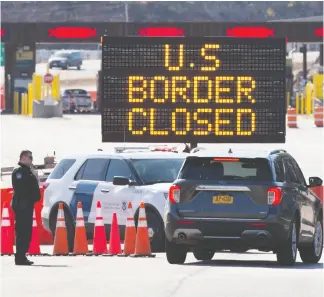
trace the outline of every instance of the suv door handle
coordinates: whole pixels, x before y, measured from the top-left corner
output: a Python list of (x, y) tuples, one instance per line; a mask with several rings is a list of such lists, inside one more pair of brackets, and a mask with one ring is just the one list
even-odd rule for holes
[(69, 189), (71, 190), (75, 190), (76, 188), (76, 186), (70, 186)]
[(109, 193), (111, 191), (107, 189), (101, 189), (101, 192), (105, 193)]

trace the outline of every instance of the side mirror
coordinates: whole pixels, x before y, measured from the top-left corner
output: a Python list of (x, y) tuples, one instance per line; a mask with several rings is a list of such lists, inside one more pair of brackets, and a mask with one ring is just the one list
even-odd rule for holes
[(309, 187), (313, 187), (322, 186), (323, 182), (321, 178), (317, 177), (310, 177), (309, 180)]
[(129, 178), (120, 176), (114, 176), (113, 181), (113, 185), (117, 185), (122, 186), (129, 185), (130, 183), (130, 182)]

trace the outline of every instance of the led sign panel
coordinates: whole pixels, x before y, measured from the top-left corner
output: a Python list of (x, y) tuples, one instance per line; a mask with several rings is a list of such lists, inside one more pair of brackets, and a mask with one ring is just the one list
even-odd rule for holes
[(102, 105), (102, 141), (107, 142), (197, 142), (201, 143), (234, 142), (284, 142), (286, 109), (285, 102), (285, 70), (286, 48), (284, 39), (259, 39), (212, 37), (175, 37), (171, 38), (161, 37), (104, 37), (102, 49), (103, 92)]

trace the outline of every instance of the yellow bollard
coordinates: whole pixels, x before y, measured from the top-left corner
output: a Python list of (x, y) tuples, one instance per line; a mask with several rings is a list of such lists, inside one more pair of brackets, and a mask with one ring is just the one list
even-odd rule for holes
[(28, 95), (29, 94), (25, 93), (25, 115), (28, 116), (29, 105), (28, 102)]
[(306, 85), (305, 90), (305, 98), (306, 112), (307, 116), (310, 116), (312, 112), (312, 85), (309, 81)]
[(28, 115), (28, 98), (26, 93), (23, 94), (24, 102), (24, 111), (23, 115), (26, 115), (24, 116)]
[(323, 89), (323, 74), (317, 74), (317, 73), (313, 75), (314, 93), (314, 97), (315, 97), (319, 99), (323, 99), (324, 94)]
[(28, 101), (27, 99), (28, 103), (28, 115), (30, 115), (31, 117), (33, 110), (33, 85), (34, 84), (30, 83), (28, 85)]
[(51, 95), (54, 99), (59, 100), (60, 98), (60, 86), (59, 75), (55, 75), (54, 77), (53, 75), (53, 81), (51, 85)]
[(33, 88), (34, 96), (33, 96), (35, 100), (41, 100), (42, 93), (41, 89), (42, 85), (42, 76), (40, 75), (36, 75), (34, 72), (33, 77)]
[(14, 92), (14, 104), (13, 108), (14, 114), (18, 114), (19, 112), (19, 94), (18, 92)]
[(21, 107), (20, 111), (21, 115), (24, 115), (25, 109), (25, 101), (24, 94), (21, 94)]

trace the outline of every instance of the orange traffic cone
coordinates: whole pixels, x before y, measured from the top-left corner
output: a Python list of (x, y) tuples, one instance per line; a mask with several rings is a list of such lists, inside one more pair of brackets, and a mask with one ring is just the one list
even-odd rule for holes
[(56, 255), (68, 255), (69, 253), (68, 243), (67, 236), (67, 232), (66, 227), (64, 214), (63, 205), (64, 204), (60, 203), (59, 206), (57, 218), (55, 235), (54, 244), (53, 254)]
[(102, 213), (100, 200), (97, 203), (96, 213), (96, 217), (94, 230), (93, 247), (93, 254), (98, 254), (96, 255), (103, 254), (107, 254), (107, 245), (106, 234)]
[(128, 213), (126, 225), (125, 236), (123, 256), (127, 256), (135, 253), (136, 232), (136, 229), (134, 221), (134, 215), (131, 202), (129, 202), (128, 205)]
[(140, 205), (139, 213), (137, 230), (135, 248), (135, 254), (134, 254), (130, 256), (137, 257), (155, 257), (155, 255), (151, 253), (151, 249), (149, 237), (148, 233), (148, 229), (145, 210), (145, 206), (144, 202), (141, 202)]
[(41, 253), (40, 250), (40, 244), (38, 231), (36, 218), (35, 211), (34, 209), (33, 218), (32, 234), (31, 241), (29, 247), (29, 249), (27, 253), (31, 255), (38, 255)]
[(76, 226), (75, 230), (74, 247), (73, 253), (76, 254), (87, 254), (88, 252), (88, 244), (86, 235), (86, 231), (84, 221), (83, 211), (82, 208), (82, 203), (78, 201), (77, 209)]
[(117, 255), (122, 253), (121, 246), (120, 234), (119, 229), (117, 218), (117, 215), (114, 211), (113, 215), (111, 227), (109, 245), (109, 249), (108, 254), (111, 255)]
[(5, 201), (2, 212), (1, 229), (1, 255), (10, 255), (14, 254), (13, 245), (13, 229), (11, 225), (9, 214), (8, 203), (6, 202)]

